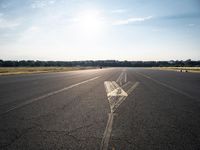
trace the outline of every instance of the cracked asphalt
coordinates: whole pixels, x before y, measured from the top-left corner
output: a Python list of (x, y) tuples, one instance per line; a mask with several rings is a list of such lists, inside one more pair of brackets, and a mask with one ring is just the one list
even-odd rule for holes
[[(37, 149), (46, 150), (55, 150), (70, 149), (74, 150), (81, 149), (89, 150), (100, 149), (102, 140), (107, 123), (110, 108), (104, 85), (104, 81), (116, 81), (122, 72), (125, 71), (127, 75), (127, 81), (134, 83), (138, 82), (140, 83), (137, 87), (116, 110), (112, 128), (111, 135), (107, 149), (123, 150), (128, 149), (143, 150), (162, 149), (198, 150), (200, 146), (200, 74), (169, 71), (154, 70), (142, 68), (109, 68), (105, 69), (100, 69), (76, 71), (61, 73), (52, 73), (24, 75), (0, 76), (0, 149), (4, 150), (17, 150), (28, 149), (33, 150)], [(35, 99), (44, 95), (44, 98)]]

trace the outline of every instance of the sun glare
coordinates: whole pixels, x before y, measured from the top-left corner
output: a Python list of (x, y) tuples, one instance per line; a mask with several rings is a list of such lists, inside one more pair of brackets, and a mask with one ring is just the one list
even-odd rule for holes
[(91, 11), (84, 11), (79, 14), (78, 19), (79, 25), (81, 29), (82, 30), (88, 33), (93, 33), (101, 31), (103, 27), (103, 18), (100, 13), (100, 12), (96, 10), (95, 11), (89, 10)]

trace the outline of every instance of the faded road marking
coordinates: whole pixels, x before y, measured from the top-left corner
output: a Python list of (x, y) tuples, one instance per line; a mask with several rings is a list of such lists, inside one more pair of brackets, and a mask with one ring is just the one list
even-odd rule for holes
[[(115, 111), (126, 99), (126, 97), (120, 97), (116, 104), (113, 106), (112, 111), (115, 112)], [(129, 95), (139, 84), (139, 82), (136, 82), (127, 92)]]
[(51, 92), (36, 98), (34, 98), (18, 105), (13, 107), (2, 113), (0, 115), (5, 114), (16, 109), (20, 108), (32, 103), (37, 101), (48, 97), (62, 92), (70, 89), (80, 85), (83, 84), (84, 84), (91, 81), (98, 79), (100, 76), (99, 76), (83, 81), (69, 86), (56, 91)]
[(125, 98), (129, 95), (114, 81), (105, 81), (104, 84), (106, 90), (109, 103), (110, 107), (112, 113), (113, 111), (113, 109), (117, 102), (122, 98)]
[(122, 84), (122, 80), (124, 72), (121, 72), (121, 73), (117, 79), (116, 82), (120, 84), (121, 85)]
[[(139, 82), (137, 82), (130, 87), (126, 93), (122, 88), (129, 84), (132, 84), (132, 82), (128, 81), (127, 83), (127, 73), (123, 71), (118, 77), (116, 82), (114, 81), (105, 81), (104, 84), (106, 91), (110, 107), (111, 114), (110, 112), (109, 115), (109, 116), (102, 140), (100, 150), (107, 150), (108, 148), (110, 138), (112, 130), (113, 121), (115, 113), (114, 115), (114, 113), (119, 106), (124, 102), (128, 95), (129, 94), (139, 85)], [(118, 84), (122, 85), (122, 80), (124, 80), (125, 84), (124, 83), (122, 87), (121, 88)], [(124, 79), (123, 77), (124, 75)]]
[(142, 73), (136, 72), (138, 74), (142, 76), (155, 82), (156, 83), (161, 85), (176, 92), (183, 95), (188, 97), (189, 98), (196, 100), (199, 100), (194, 97), (188, 94), (187, 93), (180, 90), (176, 88), (169, 85), (167, 85), (167, 84), (152, 78)]
[(126, 92), (114, 81), (105, 81), (104, 84), (106, 89), (107, 95), (108, 97), (113, 96), (128, 96)]
[(124, 69), (123, 72), (122, 71), (116, 81), (121, 87), (124, 83), (128, 82), (127, 81), (127, 74)]
[(125, 73), (125, 80), (124, 78), (126, 84), (127, 80), (127, 73)]
[(109, 141), (112, 130), (112, 126), (114, 117), (114, 113), (112, 111), (109, 115), (109, 116), (106, 127), (103, 137), (101, 144), (100, 150), (107, 150), (108, 148)]

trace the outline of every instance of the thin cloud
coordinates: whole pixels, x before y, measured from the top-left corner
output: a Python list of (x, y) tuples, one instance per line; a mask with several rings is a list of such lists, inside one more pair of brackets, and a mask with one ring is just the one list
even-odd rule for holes
[(32, 26), (30, 27), (23, 32), (21, 34), (18, 40), (20, 42), (28, 41), (34, 39), (34, 38), (37, 39), (38, 38), (40, 33), (41, 33), (41, 28), (37, 26)]
[(40, 31), (40, 28), (36, 26), (33, 26), (29, 28), (28, 31), (29, 32), (36, 32)]
[(160, 32), (162, 30), (160, 29), (152, 29), (153, 32)]
[(125, 9), (114, 9), (116, 10), (112, 10), (111, 13), (124, 13), (128, 11)]
[(2, 3), (1, 6), (0, 4), (1, 8), (5, 9), (9, 7), (11, 4), (7, 2), (8, 3)]
[(6, 19), (3, 14), (0, 13), (0, 29), (10, 28), (14, 28), (20, 25), (20, 23), (16, 21), (11, 21)]
[(200, 13), (186, 13), (182, 14), (178, 14), (174, 15), (162, 16), (158, 18), (160, 19), (166, 19), (170, 20), (185, 19), (195, 19), (200, 18)]
[(57, 0), (35, 0), (37, 1), (33, 1), (31, 5), (32, 8), (43, 8), (50, 5), (54, 4), (56, 1)]
[(196, 25), (194, 24), (190, 23), (192, 24), (188, 24), (188, 27), (194, 27)]
[(126, 25), (130, 23), (139, 22), (140, 22), (152, 19), (152, 16), (149, 16), (145, 17), (138, 17), (136, 18), (134, 17), (123, 20), (118, 20), (113, 22), (113, 25)]

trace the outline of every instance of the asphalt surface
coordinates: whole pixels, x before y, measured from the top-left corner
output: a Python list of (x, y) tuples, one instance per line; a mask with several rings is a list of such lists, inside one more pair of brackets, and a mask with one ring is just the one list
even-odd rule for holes
[[(167, 150), (196, 150), (200, 149), (200, 74), (196, 73), (189, 73), (155, 70), (139, 68), (110, 68), (108, 69), (86, 70), (62, 73), (53, 73), (25, 75), (0, 76), (0, 149), (18, 150), (27, 149), (49, 149), (53, 150), (60, 149), (71, 149), (75, 150), (82, 149), (93, 149), (126, 150), (130, 149), (139, 150), (150, 150), (154, 149)], [(113, 112), (113, 118), (109, 119), (112, 113), (110, 99), (107, 95), (104, 82), (106, 81), (115, 81), (128, 94)], [(119, 95), (114, 100), (118, 100)]]

